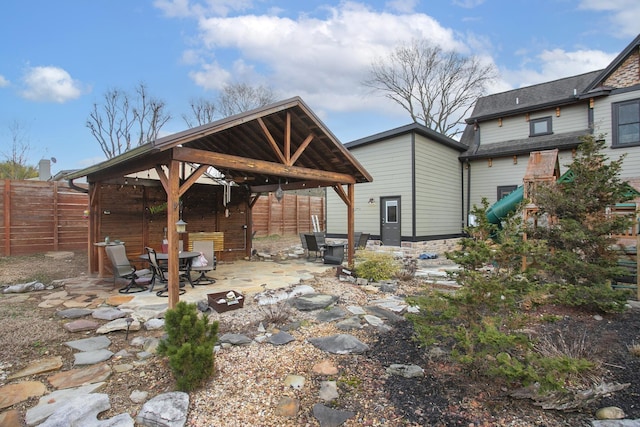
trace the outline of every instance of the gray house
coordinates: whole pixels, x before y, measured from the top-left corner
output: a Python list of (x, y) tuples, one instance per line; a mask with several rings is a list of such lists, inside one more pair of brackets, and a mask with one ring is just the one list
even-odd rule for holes
[[(592, 134), (605, 139), (607, 147), (605, 154), (613, 160), (626, 153), (621, 177), (640, 190), (640, 34), (604, 69), (483, 97), (478, 100), (459, 142), (446, 137), (418, 124), (409, 125), (344, 144), (359, 162), (372, 174), (373, 182), (358, 184), (355, 205), (355, 231), (370, 232), (373, 239), (380, 239), (383, 244), (397, 246), (402, 242), (415, 242), (460, 236), (468, 222), (469, 207), (479, 204), (484, 196), (492, 204), (522, 185), (531, 151), (557, 149), (561, 173), (565, 172), (583, 135)], [(346, 211), (336, 194), (327, 193), (327, 232), (329, 236), (342, 237), (346, 236)]]
[[(345, 144), (351, 153), (374, 178), (373, 182), (358, 185), (355, 203), (355, 230), (372, 234), (371, 238), (390, 246), (400, 246), (402, 240), (410, 242), (441, 239), (460, 236), (464, 219), (462, 192), (463, 184), (462, 164), (458, 157), (469, 147), (416, 123), (367, 137)], [(327, 235), (331, 237), (345, 237), (347, 232), (346, 211), (339, 197), (333, 192), (327, 192)]]

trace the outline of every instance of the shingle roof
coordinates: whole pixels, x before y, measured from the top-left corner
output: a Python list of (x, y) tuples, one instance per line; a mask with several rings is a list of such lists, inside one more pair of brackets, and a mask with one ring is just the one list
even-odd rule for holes
[(414, 132), (434, 141), (444, 145), (458, 150), (459, 151), (464, 151), (468, 149), (468, 146), (433, 130), (419, 123), (413, 123), (369, 136), (344, 144), (345, 147), (349, 149), (389, 139), (393, 137), (408, 133)]
[(550, 107), (564, 105), (577, 102), (581, 93), (587, 89), (603, 70), (597, 70), (592, 72), (525, 87), (483, 97), (477, 100), (472, 115), (465, 121), (470, 124), (493, 118), (508, 116)]

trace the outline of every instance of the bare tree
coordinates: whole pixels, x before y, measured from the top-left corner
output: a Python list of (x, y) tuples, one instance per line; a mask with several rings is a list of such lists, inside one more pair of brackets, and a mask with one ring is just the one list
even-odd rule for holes
[(425, 40), (413, 40), (410, 44), (397, 47), (387, 58), (375, 60), (371, 65), (369, 78), (364, 81), (364, 85), (384, 93), (386, 97), (397, 103), (408, 112), (413, 122), (420, 122), (431, 129), (453, 138), (462, 132), (465, 117), (469, 112), (477, 98), (485, 93), (486, 85), (496, 78), (497, 73), (493, 65), (483, 65), (477, 57), (467, 57), (452, 51), (445, 51)]
[(27, 164), (30, 147), (25, 127), (18, 121), (14, 121), (8, 126), (10, 135), (10, 140), (9, 144), (1, 144), (5, 147), (10, 147), (8, 152), (2, 151), (1, 153), (4, 159), (0, 164), (0, 179), (14, 179), (19, 180), (37, 177), (39, 172), (36, 167)]
[(189, 128), (194, 127), (209, 123), (215, 120), (216, 107), (214, 102), (211, 101), (204, 98), (199, 98), (190, 100), (191, 114), (192, 115), (184, 114), (181, 116)]
[(104, 105), (94, 103), (92, 112), (87, 120), (86, 125), (96, 139), (107, 158), (112, 158), (129, 150), (133, 147), (147, 143), (156, 139), (161, 129), (171, 117), (166, 108), (164, 101), (152, 97), (148, 94), (146, 86), (140, 82), (135, 90), (135, 97), (133, 98), (127, 93), (117, 89), (111, 89), (104, 94)]
[(267, 105), (275, 101), (274, 93), (271, 88), (260, 85), (258, 86), (251, 86), (245, 83), (237, 83), (225, 86), (218, 100), (218, 106), (221, 116), (225, 117), (244, 112)]

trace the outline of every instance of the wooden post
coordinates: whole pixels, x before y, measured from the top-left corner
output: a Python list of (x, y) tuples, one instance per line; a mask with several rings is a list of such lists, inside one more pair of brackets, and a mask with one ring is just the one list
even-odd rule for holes
[(167, 220), (168, 242), (168, 307), (171, 309), (175, 308), (179, 300), (179, 256), (178, 252), (179, 248), (179, 236), (176, 227), (176, 223), (179, 219), (179, 198), (180, 162), (172, 159), (169, 164), (167, 200)]
[(636, 217), (636, 224), (634, 225), (636, 234), (636, 284), (637, 298), (640, 302), (640, 255), (638, 252), (640, 249), (640, 210), (638, 210), (638, 206), (636, 205), (637, 212)]
[(4, 183), (4, 228), (5, 232), (4, 239), (5, 247), (4, 252), (4, 256), (11, 256), (11, 180), (5, 178)]
[(355, 228), (354, 224), (355, 216), (354, 212), (355, 198), (355, 184), (347, 184), (348, 196), (348, 202), (347, 207), (348, 211), (347, 220), (348, 221), (347, 228), (347, 239), (348, 249), (347, 262), (350, 267), (354, 264), (355, 243), (354, 238)]

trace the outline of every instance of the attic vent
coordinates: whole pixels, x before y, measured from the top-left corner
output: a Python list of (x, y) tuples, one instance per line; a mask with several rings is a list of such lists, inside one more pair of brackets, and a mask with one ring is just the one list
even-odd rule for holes
[(519, 99), (520, 98), (516, 97), (516, 105), (520, 104), (519, 103)]

